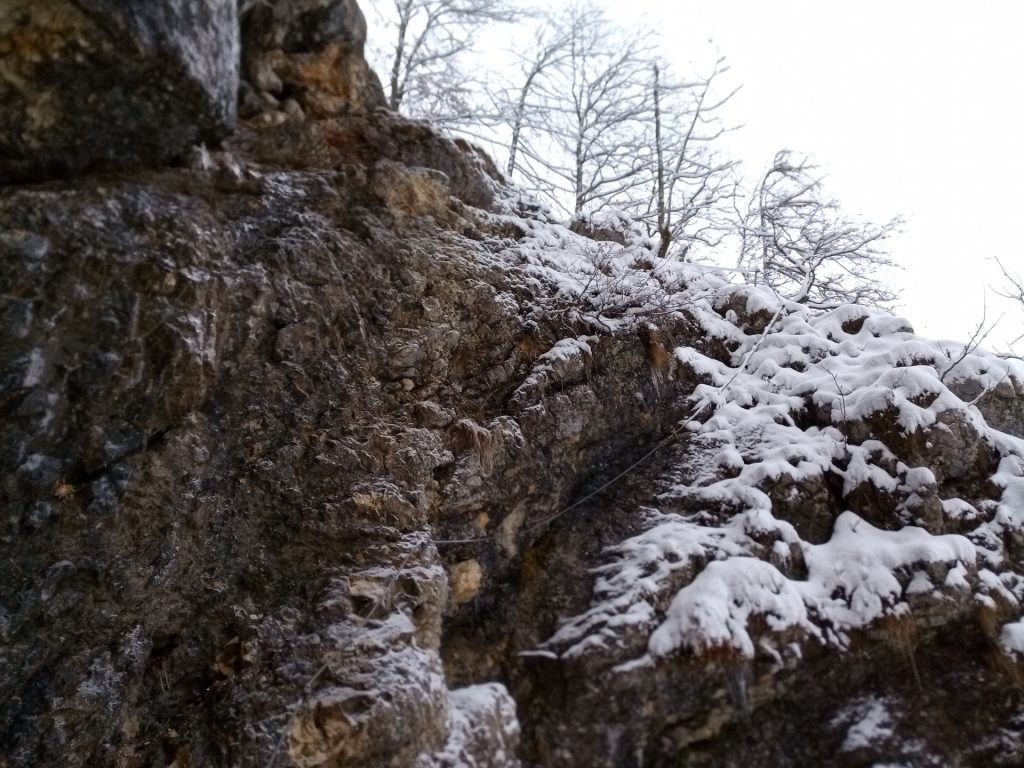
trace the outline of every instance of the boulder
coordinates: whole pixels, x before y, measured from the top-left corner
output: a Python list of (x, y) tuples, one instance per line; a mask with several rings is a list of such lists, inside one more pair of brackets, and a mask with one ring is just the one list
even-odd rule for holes
[(1024, 383), (1013, 377), (1008, 376), (995, 386), (986, 386), (984, 382), (967, 377), (950, 383), (950, 389), (963, 399), (977, 406), (988, 424), (996, 429), (1016, 437), (1024, 437)]
[(272, 0), (268, 2), (243, 2), (241, 25), (243, 86), (241, 96), (243, 114), (249, 118), (262, 114), (270, 123), (296, 111), (294, 106), (318, 118), (385, 106), (385, 100), (379, 80), (362, 55), (367, 32), (365, 19), (355, 0)]
[(234, 126), (239, 54), (236, 0), (142, 2), (138, 0), (9, 0), (0, 7), (0, 153), (0, 183), (21, 182), (64, 176), (87, 170), (160, 165), (179, 157), (194, 143), (220, 141)]

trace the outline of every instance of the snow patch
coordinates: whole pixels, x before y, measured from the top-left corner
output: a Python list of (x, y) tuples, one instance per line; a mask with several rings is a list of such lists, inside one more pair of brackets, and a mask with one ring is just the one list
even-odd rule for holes
[(1007, 653), (1016, 657), (1024, 657), (1024, 619), (1009, 623), (1003, 626), (1000, 635), (1000, 645)]
[(866, 702), (865, 709), (857, 721), (850, 726), (839, 752), (848, 752), (875, 747), (891, 738), (894, 734), (891, 717), (884, 701), (877, 699), (871, 699)]

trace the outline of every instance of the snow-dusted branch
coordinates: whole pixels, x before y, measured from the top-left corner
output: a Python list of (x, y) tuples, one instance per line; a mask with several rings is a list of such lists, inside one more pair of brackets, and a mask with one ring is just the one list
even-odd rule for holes
[(477, 32), (490, 23), (511, 21), (524, 14), (512, 0), (392, 0), (393, 6), (388, 16), (392, 33), (389, 49), (390, 64), (386, 89), (390, 108), (395, 111), (410, 105), (415, 114), (433, 118), (444, 117), (450, 114), (471, 112), (466, 103), (468, 95), (466, 84), (469, 79), (462, 68), (460, 58), (472, 49)]
[(751, 195), (748, 207), (737, 223), (742, 244), (739, 264), (749, 269), (759, 268), (766, 283), (786, 298), (819, 310), (830, 309), (842, 304), (853, 303), (883, 307), (896, 300), (896, 294), (879, 280), (878, 271), (894, 265), (883, 246), (884, 241), (898, 230), (902, 222), (898, 217), (880, 225), (851, 218), (842, 211), (838, 201), (827, 196), (815, 166), (786, 150), (779, 152)]

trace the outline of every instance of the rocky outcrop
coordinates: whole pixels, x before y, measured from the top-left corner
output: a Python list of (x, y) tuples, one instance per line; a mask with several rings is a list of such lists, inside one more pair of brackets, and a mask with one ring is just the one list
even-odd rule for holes
[(193, 144), (218, 142), (235, 126), (239, 52), (236, 0), (212, 0), (200, 3), (178, 0), (157, 3), (90, 0), (10, 0), (0, 11), (0, 183), (69, 175), (88, 169), (113, 169), (160, 165), (183, 156)]
[[(554, 327), (534, 309), (543, 285), (508, 268), (503, 222), (452, 200), (442, 216), (444, 175), (424, 176), (441, 191), (423, 200), (394, 192), (424, 175), (394, 162), (382, 187), (378, 173), (354, 164), (341, 171), (258, 170), (253, 157), (244, 178), (181, 169), (96, 189), (89, 178), (55, 190), (7, 190), (0, 201), (3, 220), (19, 222), (3, 239), (5, 297), (3, 487), (4, 678), (13, 694), (3, 711), (3, 750), (13, 765), (157, 762), (187, 755), (193, 764), (284, 763), (370, 765), (389, 759), (457, 764), (447, 737), (462, 733), (478, 765), (512, 765), (518, 734), (508, 694), (493, 693), (493, 711), (449, 697), (439, 655), (443, 616), (472, 610), (506, 579), (546, 516), (565, 502), (579, 479), (638, 450), (672, 418), (673, 383), (657, 381), (639, 338), (587, 337), (559, 346)], [(443, 559), (433, 540), (485, 536), (491, 545), (448, 545)]]
[(243, 88), (240, 95), (243, 117), (259, 117), (265, 123), (275, 123), (300, 114), (319, 118), (386, 106), (383, 91), (376, 75), (369, 67), (363, 55), (366, 33), (365, 19), (355, 0), (271, 0), (258, 2), (243, 2), (241, 23)]
[[(364, 32), (356, 4), (340, 0), (242, 4), (249, 97), (261, 103), (218, 150), (194, 149), (188, 165), (0, 189), (0, 631), (0, 765), (488, 767), (585, 766), (1019, 765), (1024, 754), (1018, 691), (1024, 676), (1024, 445), (1019, 438), (1024, 369), (1014, 361), (918, 339), (903, 320), (852, 306), (821, 315), (651, 253), (626, 221), (574, 233), (507, 190), (494, 166), (473, 147), (439, 137), (428, 126), (376, 111), (360, 53)], [(291, 75), (307, 66), (331, 73), (328, 82)], [(110, 146), (113, 166), (133, 165), (137, 157)], [(65, 152), (56, 141), (24, 162)]]
[[(344, 115), (313, 122), (292, 118), (266, 128), (258, 122), (244, 125), (226, 145), (241, 158), (259, 158), (260, 164), (272, 167), (296, 169), (320, 169), (353, 166), (366, 169), (374, 177), (377, 190), (414, 214), (418, 209), (416, 200), (434, 200), (433, 213), (443, 218), (442, 210), (451, 205), (456, 214), (462, 204), (488, 209), (494, 201), (495, 187), (502, 182), (500, 174), (479, 150), (463, 141), (453, 142), (440, 136), (426, 122), (404, 120), (385, 111), (371, 115)], [(409, 175), (420, 177), (414, 191), (409, 185)]]
[[(449, 620), (444, 649), (449, 669), (508, 680), (519, 705), (525, 753), (537, 765), (861, 765), (893, 759), (909, 764), (1012, 765), (1021, 757), (1019, 735), (998, 729), (1014, 719), (1014, 698), (1005, 694), (1016, 678), (1020, 558), (1024, 444), (984, 423), (971, 402), (1021, 379), (1021, 367), (980, 351), (955, 369), (943, 346), (914, 338), (901, 319), (869, 314), (852, 324), (853, 306), (817, 318), (776, 304), (766, 324), (759, 317), (772, 300), (756, 292), (724, 287), (701, 324), (729, 338), (730, 354), (702, 339), (675, 350), (678, 380), (697, 380), (690, 422), (614, 486), (556, 521), (521, 560), (514, 589), (495, 596), (476, 617)], [(986, 700), (978, 726), (951, 731), (941, 726), (969, 699), (972, 717)], [(941, 380), (972, 380), (974, 397), (957, 398)], [(717, 311), (729, 316), (729, 326), (716, 326)], [(819, 724), (809, 733), (803, 715)]]
[(374, 194), (364, 172), (268, 173), (249, 177), (229, 191), (216, 173), (183, 171), (96, 190), (89, 179), (58, 192), (8, 190), (0, 204), (3, 220), (19, 223), (4, 239), (4, 317), (12, 322), (4, 346), (3, 506), (9, 513), (3, 539), (4, 673), (3, 752), (14, 765), (158, 763), (188, 754), (194, 765), (265, 761), (276, 751), (303, 766), (344, 757), (348, 764), (371, 764), (383, 755), (414, 757), (444, 749), (449, 708), (437, 647), (447, 591), (445, 574), (425, 527), (439, 502), (436, 476), (455, 460), (444, 433), (454, 387), (471, 388), (473, 377), (510, 358), (523, 321), (496, 297), (511, 288), (500, 271), (461, 259), (463, 237), (453, 232), (394, 231), (396, 216)]

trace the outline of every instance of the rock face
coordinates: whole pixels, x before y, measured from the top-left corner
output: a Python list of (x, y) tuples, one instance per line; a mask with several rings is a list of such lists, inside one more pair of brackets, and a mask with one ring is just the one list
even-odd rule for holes
[(456, 402), (484, 404), (494, 366), (529, 366), (514, 348), (524, 320), (508, 306), (519, 292), (498, 269), (465, 260), (464, 234), (430, 227), (395, 231), (414, 211), (391, 212), (375, 194), (364, 168), (344, 171), (253, 171), (239, 181), (187, 170), (97, 189), (89, 178), (56, 192), (5, 191), (0, 217), (19, 226), (3, 238), (4, 318), (11, 322), (4, 344), (3, 507), (14, 516), (5, 518), (3, 591), (5, 696), (2, 751), (12, 765), (161, 763), (185, 755), (196, 765), (265, 762), (277, 749), (281, 763), (371, 765), (387, 756), (410, 761), (445, 749), (450, 706), (438, 652), (448, 580), (425, 526), (440, 504), (439, 478), (456, 459), (448, 443)]
[[(517, 221), (471, 208), (449, 196), (447, 175), (393, 161), (313, 171), (263, 166), (252, 156), (241, 177), (212, 170), (166, 172), (98, 188), (89, 177), (56, 191), (8, 189), (0, 200), (0, 218), (18, 225), (3, 237), (4, 391), (2, 597), (4, 623), (2, 747), (11, 765), (143, 763), (346, 765), (515, 765), (519, 725), (505, 686), (491, 686), (486, 696), (448, 691), (440, 655), (444, 616), (469, 611), (503, 582), (536, 534), (528, 529), (564, 503), (579, 480), (638, 451), (677, 416), (676, 385), (653, 374), (640, 338), (586, 335), (558, 344), (560, 330), (534, 306), (546, 293), (544, 282), (511, 269)], [(436, 538), (486, 537), (487, 547), (452, 546), (449, 578)], [(464, 151), (434, 138), (432, 146), (458, 168)], [(432, 194), (395, 193), (425, 184)]]
[[(504, 187), (494, 167), (473, 148), (386, 113), (348, 113), (355, 101), (315, 107), (322, 94), (261, 65), (336, 47), (356, 57), (364, 35), (354, 2), (242, 4), (255, 56), (247, 77), (279, 77), (282, 97), (241, 124), (218, 152), (194, 152), (190, 166), (0, 188), (0, 720), (0, 767), (107, 765), (476, 768), (631, 766), (1016, 766), (1024, 762), (1020, 688), (1024, 679), (1024, 397), (1024, 366), (977, 350), (969, 355), (914, 336), (905, 320), (849, 306), (821, 315), (649, 252), (622, 220), (616, 239), (594, 229), (572, 232)], [(61, 147), (51, 144), (23, 162), (50, 162)], [(19, 19), (52, 19), (35, 3)], [(134, 156), (110, 145), (115, 165)]]
[(262, 115), (265, 122), (279, 121), (297, 109), (312, 116), (323, 117), (386, 106), (383, 91), (376, 75), (368, 66), (363, 55), (366, 33), (365, 19), (355, 0), (271, 0), (242, 3), (242, 69), (243, 73), (242, 110), (245, 117)]
[(0, 104), (0, 182), (30, 181), (97, 168), (104, 169), (159, 165), (180, 156), (194, 143), (220, 141), (235, 124), (239, 37), (235, 0), (169, 0), (165, 2), (90, 0), (8, 0), (0, 10)]

